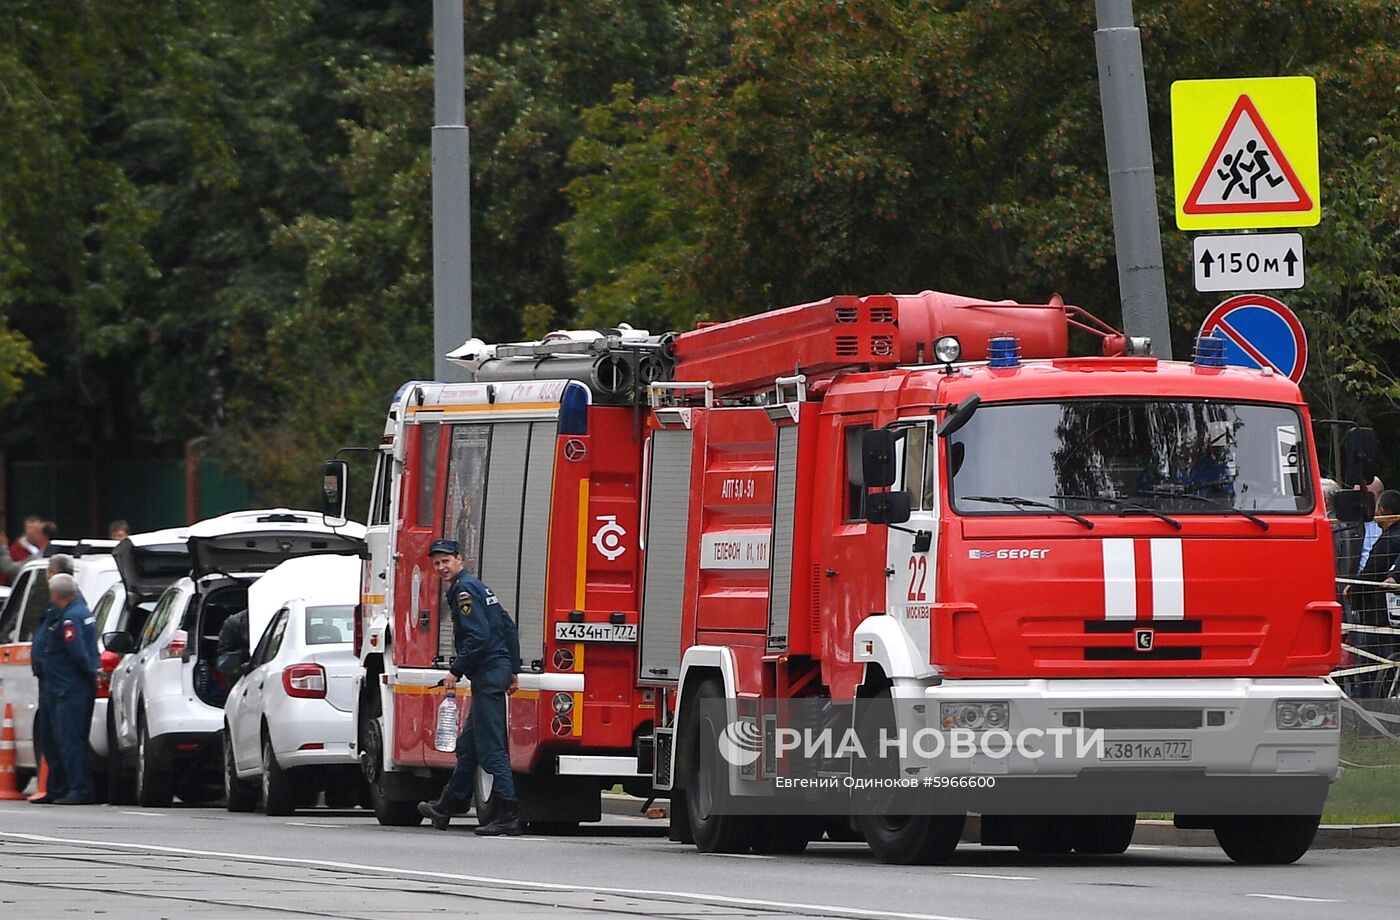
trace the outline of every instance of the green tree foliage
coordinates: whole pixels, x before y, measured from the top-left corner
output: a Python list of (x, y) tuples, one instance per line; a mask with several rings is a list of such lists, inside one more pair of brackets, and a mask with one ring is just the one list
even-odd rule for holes
[[(623, 87), (610, 103), (591, 110), (572, 157), (584, 175), (568, 187), (576, 213), (564, 226), (577, 304), (585, 318), (606, 323), (641, 314), (680, 326), (693, 317), (722, 318), (842, 292), (937, 289), (1036, 302), (1056, 290), (1114, 322), (1118, 321), (1116, 272), (1094, 49), (1092, 5), (1008, 2), (900, 4), (879, 0), (774, 0), (737, 19), (729, 60), (688, 73), (667, 93), (646, 96)], [(1175, 231), (1170, 171), (1169, 88), (1174, 79), (1309, 73), (1319, 79), (1324, 183), (1324, 225), (1307, 232), (1309, 287), (1288, 298), (1314, 333), (1313, 359), (1305, 387), (1322, 415), (1366, 418), (1395, 412), (1399, 325), (1394, 103), (1400, 72), (1395, 44), (1400, 8), (1370, 0), (1298, 0), (1247, 4), (1139, 2), (1176, 353), (1189, 355), (1190, 337), (1215, 299), (1192, 292), (1189, 235)]]
[[(467, 0), (468, 120), (472, 130), (474, 303), (477, 334), (499, 340), (573, 323), (679, 328), (841, 292), (935, 289), (1040, 302), (1056, 291), (1116, 322), (1117, 282), (1089, 4), (951, 0)], [(403, 380), (431, 373), (430, 133), (432, 121), (431, 4), (417, 0), (191, 0), (178, 4), (13, 0), (0, 7), (0, 445), (34, 457), (166, 453), (201, 435), (268, 499), (303, 503), (313, 496), (315, 462), (340, 446), (376, 440), (388, 398)], [(1370, 418), (1399, 430), (1400, 234), (1395, 86), (1400, 85), (1400, 8), (1387, 0), (1139, 0), (1167, 271), (1178, 355), (1214, 299), (1191, 291), (1188, 235), (1173, 229), (1168, 94), (1173, 79), (1310, 73), (1320, 86), (1324, 223), (1306, 232), (1309, 287), (1284, 298), (1302, 312), (1313, 342), (1305, 389), (1319, 415)]]

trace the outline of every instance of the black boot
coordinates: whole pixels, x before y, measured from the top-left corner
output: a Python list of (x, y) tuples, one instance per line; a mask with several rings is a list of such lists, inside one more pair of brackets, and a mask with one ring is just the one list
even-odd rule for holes
[(484, 826), (479, 826), (474, 833), (479, 836), (520, 836), (523, 832), (523, 826), (519, 817), (518, 800), (501, 798), (495, 807), (495, 814), (490, 823)]
[(468, 810), (469, 799), (461, 799), (451, 795), (444, 789), (438, 800), (431, 802), (424, 801), (418, 803), (418, 812), (425, 817), (429, 818), (433, 827), (439, 830), (447, 830), (453, 815), (462, 814)]

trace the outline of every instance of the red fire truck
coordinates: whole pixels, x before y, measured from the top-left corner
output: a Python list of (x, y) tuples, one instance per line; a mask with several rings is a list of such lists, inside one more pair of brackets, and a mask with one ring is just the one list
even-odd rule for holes
[[(760, 819), (713, 808), (713, 772), (725, 769), (701, 723), (706, 699), (753, 703), (790, 698), (893, 700), (937, 728), (1102, 729), (1100, 755), (1036, 761), (1012, 752), (959, 763), (902, 761), (900, 775), (986, 774), (1063, 809), (1062, 817), (983, 814), (981, 840), (1045, 852), (1119, 853), (1129, 845), (1137, 810), (1175, 810), (1178, 826), (1211, 828), (1230, 857), (1243, 862), (1292, 862), (1309, 847), (1338, 764), (1340, 692), (1325, 678), (1338, 657), (1340, 616), (1307, 406), (1293, 382), (1272, 372), (1224, 366), (1223, 341), (1206, 341), (1193, 364), (1127, 354), (1144, 349), (1057, 298), (1044, 305), (992, 303), (927, 292), (911, 296), (840, 297), (695, 330), (675, 339), (676, 382), (660, 387), (644, 452), (642, 609), (638, 677), (663, 696), (655, 747), (655, 786), (672, 793), (674, 833), (709, 851), (800, 851), (813, 831), (809, 821)], [(956, 816), (868, 814), (854, 823), (882, 860), (901, 863), (938, 861), (956, 847), (966, 818)], [(1277, 814), (1231, 816), (1236, 803), (1263, 789), (1282, 790)], [(1099, 336), (1102, 356), (1067, 357), (1071, 326)], [(1096, 790), (1116, 782), (1120, 814), (1089, 814)], [(1153, 805), (1163, 787), (1197, 802), (1203, 815)], [(749, 730), (761, 753), (755, 774), (735, 782), (763, 783), (767, 727)]]
[[(452, 626), (426, 553), (433, 539), (446, 535), (461, 542), (467, 568), (489, 584), (518, 622), (523, 668), (519, 689), (508, 701), (508, 727), (512, 765), (519, 778), (522, 817), (538, 829), (599, 819), (601, 790), (619, 783), (640, 796), (650, 794), (650, 772), (639, 769), (639, 743), (652, 734), (655, 690), (636, 685), (640, 556), (637, 534), (646, 407), (636, 403), (649, 380), (669, 375), (671, 339), (623, 329), (609, 334), (556, 334), (544, 342), (487, 346), (474, 341), (453, 354), (475, 377), (472, 384), (408, 383), (395, 395), (377, 451), (360, 606), (353, 640), (363, 668), (357, 711), (359, 749), (376, 815), (383, 825), (419, 824), (415, 801), (436, 796), (455, 758), (433, 746), (438, 710), (446, 691), (438, 686), (453, 655)], [(488, 787), (478, 789), (478, 802), (490, 802)]]

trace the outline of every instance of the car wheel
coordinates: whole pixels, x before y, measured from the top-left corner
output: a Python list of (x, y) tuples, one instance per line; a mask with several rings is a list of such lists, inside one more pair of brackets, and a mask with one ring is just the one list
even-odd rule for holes
[(143, 715), (138, 721), (138, 738), (136, 784), (136, 793), (137, 803), (142, 807), (167, 807), (171, 805), (173, 797), (170, 769), (159, 762), (159, 753), (156, 745), (152, 744)]
[(259, 789), (256, 783), (239, 778), (236, 773), (234, 751), (229, 731), (226, 727), (223, 743), (224, 765), (224, 792), (227, 811), (244, 813), (253, 811), (257, 805)]
[(106, 728), (108, 751), (105, 767), (105, 780), (106, 796), (108, 803), (116, 805), (129, 805), (136, 804), (136, 798), (133, 778), (129, 770), (125, 769), (124, 756), (118, 744), (113, 715), (109, 709)]
[(297, 792), (294, 778), (278, 764), (269, 736), (264, 732), (262, 743), (262, 793), (264, 813), (270, 816), (286, 816), (294, 813), (297, 799)]

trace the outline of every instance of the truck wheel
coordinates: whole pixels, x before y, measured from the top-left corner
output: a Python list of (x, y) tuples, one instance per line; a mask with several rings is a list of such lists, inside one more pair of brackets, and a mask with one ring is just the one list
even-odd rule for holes
[(144, 716), (140, 716), (138, 722), (138, 737), (136, 785), (136, 802), (142, 807), (169, 807), (173, 801), (172, 775), (168, 768), (158, 762), (158, 754), (155, 746), (151, 742)]
[(1215, 830), (1216, 839), (1224, 851), (1234, 862), (1245, 865), (1286, 865), (1295, 862), (1305, 854), (1312, 844), (1321, 820), (1321, 816), (1282, 815), (1278, 816), (1235, 816), (1223, 818)]
[(224, 788), (226, 807), (229, 812), (245, 813), (254, 811), (258, 800), (258, 789), (257, 784), (237, 777), (233, 747), (226, 727), (223, 741), (224, 763)]
[(1072, 833), (1074, 852), (1084, 855), (1118, 855), (1127, 851), (1135, 831), (1136, 815), (1085, 815), (1078, 818)]
[(857, 819), (860, 829), (872, 850), (883, 863), (902, 865), (931, 865), (943, 863), (953, 854), (961, 838), (966, 815), (859, 815)]
[(133, 778), (124, 765), (124, 756), (118, 745), (113, 716), (109, 708), (106, 727), (108, 751), (105, 767), (105, 783), (107, 801), (114, 805), (129, 805), (136, 804), (136, 799)]
[(297, 802), (297, 791), (295, 778), (281, 767), (278, 763), (268, 735), (264, 733), (262, 740), (262, 793), (264, 813), (269, 816), (287, 816), (294, 813)]
[(418, 827), (424, 820), (418, 811), (416, 801), (391, 798), (386, 790), (382, 768), (382, 731), (380, 718), (374, 716), (366, 719), (361, 725), (360, 738), (361, 761), (367, 788), (366, 803), (374, 812), (380, 826), (401, 827)]
[[(866, 803), (867, 810), (881, 812), (856, 815), (857, 827), (876, 856), (884, 863), (903, 865), (929, 865), (943, 863), (953, 854), (960, 840), (966, 816), (961, 813), (954, 815), (923, 814), (909, 815), (892, 814), (880, 807), (885, 803), (875, 801)], [(889, 731), (895, 727), (894, 707), (889, 689), (885, 688), (873, 696), (861, 699), (856, 711), (856, 729), (863, 751), (876, 751), (880, 748), (874, 742), (882, 730)], [(852, 774), (873, 779), (889, 779), (898, 773), (898, 764), (871, 756), (852, 760)]]
[(761, 819), (754, 835), (752, 847), (754, 853), (768, 855), (795, 855), (804, 852), (813, 836), (821, 830), (814, 820), (806, 816), (768, 816)]
[[(691, 729), (688, 737), (684, 796), (686, 800), (692, 836), (699, 851), (710, 853), (743, 853), (749, 849), (754, 838), (755, 824), (750, 816), (714, 814), (714, 791), (718, 784), (725, 781), (726, 770), (714, 741), (719, 737), (725, 726), (717, 724), (713, 707), (702, 707), (689, 721)], [(693, 699), (694, 703), (726, 699), (723, 688), (718, 679), (710, 678), (700, 684)]]
[(1035, 855), (1065, 855), (1071, 853), (1075, 846), (1079, 817), (1065, 815), (1023, 816), (1017, 836), (1017, 847), (1023, 853)]

